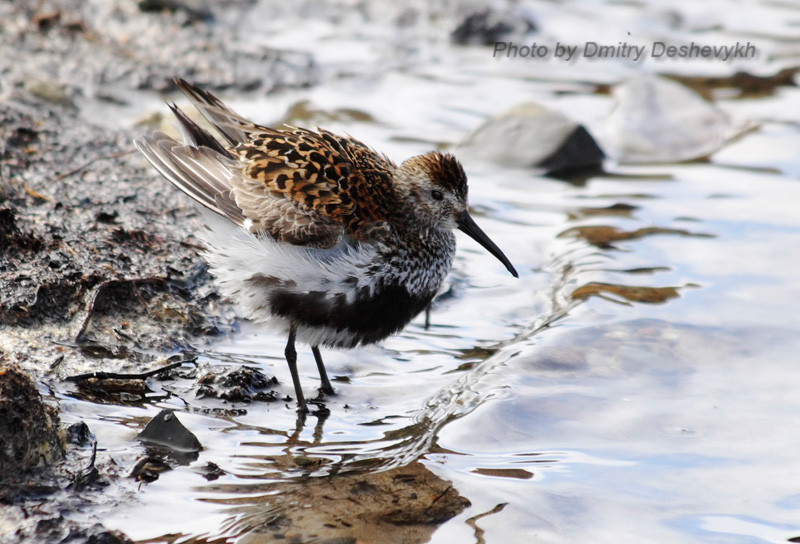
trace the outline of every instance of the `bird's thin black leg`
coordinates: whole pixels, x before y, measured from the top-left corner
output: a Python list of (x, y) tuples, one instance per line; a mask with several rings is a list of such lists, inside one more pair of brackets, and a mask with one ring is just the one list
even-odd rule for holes
[(293, 323), (290, 328), (287, 344), (285, 350), (285, 355), (290, 371), (296, 395), (298, 407), (298, 411), (308, 412), (302, 389), (297, 368), (297, 354), (295, 348), (295, 327)]
[(321, 355), (320, 351), (318, 346), (312, 346), (312, 350), (318, 369), (322, 385), (321, 390), (326, 394), (330, 395), (334, 394), (334, 390), (331, 384), (326, 371)]

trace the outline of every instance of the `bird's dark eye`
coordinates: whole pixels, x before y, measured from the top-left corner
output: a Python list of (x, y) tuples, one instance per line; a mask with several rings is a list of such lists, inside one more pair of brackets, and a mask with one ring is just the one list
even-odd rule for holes
[(431, 196), (434, 200), (439, 201), (443, 200), (444, 197), (442, 192), (437, 190), (432, 190), (431, 192)]

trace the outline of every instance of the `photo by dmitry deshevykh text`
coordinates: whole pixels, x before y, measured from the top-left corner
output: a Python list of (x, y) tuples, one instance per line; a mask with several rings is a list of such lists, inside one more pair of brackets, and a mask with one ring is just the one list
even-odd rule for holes
[(577, 58), (597, 59), (610, 58), (628, 59), (637, 62), (649, 57), (655, 59), (701, 59), (727, 61), (735, 59), (745, 59), (758, 57), (758, 48), (749, 41), (743, 43), (738, 41), (732, 44), (715, 45), (699, 44), (693, 41), (687, 44), (669, 44), (660, 40), (648, 45), (638, 45), (620, 41), (616, 45), (602, 44), (592, 41), (587, 41), (580, 45), (575, 45), (558, 42), (549, 45), (535, 42), (523, 45), (513, 42), (498, 41), (494, 44), (493, 58), (518, 58), (541, 59), (554, 58), (566, 61), (571, 61)]

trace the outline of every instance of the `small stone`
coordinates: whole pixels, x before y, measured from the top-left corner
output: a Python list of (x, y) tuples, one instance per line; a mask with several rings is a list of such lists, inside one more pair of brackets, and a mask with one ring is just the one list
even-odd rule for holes
[(45, 79), (31, 78), (25, 82), (25, 86), (29, 93), (45, 101), (70, 109), (75, 109), (76, 105), (67, 91), (67, 86), (50, 80)]
[(202, 446), (196, 436), (192, 433), (178, 420), (177, 416), (173, 410), (165, 409), (158, 414), (147, 424), (145, 428), (136, 438), (140, 441), (150, 444), (166, 447), (170, 450), (181, 453), (194, 452), (198, 452), (202, 450)]

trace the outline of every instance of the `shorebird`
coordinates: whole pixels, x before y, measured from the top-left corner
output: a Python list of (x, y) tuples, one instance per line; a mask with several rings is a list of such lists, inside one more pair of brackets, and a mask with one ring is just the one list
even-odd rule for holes
[(519, 277), (509, 260), (472, 219), (468, 211), (466, 174), (455, 156), (435, 151), (408, 159), (399, 166), (357, 140), (320, 129), (313, 130), (291, 127), (281, 130), (255, 124), (238, 115), (210, 93), (178, 78), (175, 83), (214, 128), (216, 136), (193, 121), (173, 103), (169, 105), (177, 120), (184, 142), (179, 142), (159, 131), (136, 140), (135, 145), (165, 178), (200, 204), (205, 229), (199, 235), (207, 248), (204, 255), (224, 295), (235, 301), (244, 316), (288, 334), (285, 355), (291, 374), (299, 412), (308, 411), (297, 370), (296, 340), (310, 345), (320, 374), (322, 393), (334, 394), (319, 347), (348, 348), (378, 342), (399, 331), (430, 304), (450, 269), (455, 251), (455, 228), (466, 233), (502, 262), (513, 276)]

